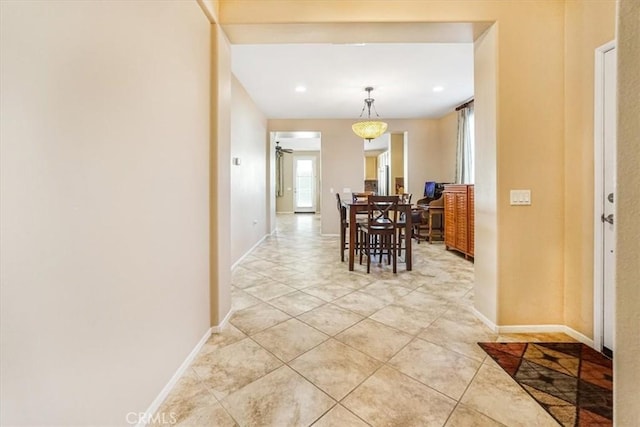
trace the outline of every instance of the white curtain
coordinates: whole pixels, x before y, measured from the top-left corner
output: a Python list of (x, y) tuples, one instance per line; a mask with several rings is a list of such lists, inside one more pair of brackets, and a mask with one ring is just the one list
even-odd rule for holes
[(456, 183), (463, 184), (474, 184), (474, 130), (473, 109), (472, 105), (458, 110), (457, 152), (456, 177)]

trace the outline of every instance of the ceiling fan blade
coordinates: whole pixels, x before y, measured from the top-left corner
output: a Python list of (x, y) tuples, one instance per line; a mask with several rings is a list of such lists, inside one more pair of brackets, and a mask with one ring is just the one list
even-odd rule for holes
[(292, 149), (288, 149), (282, 148), (279, 144), (281, 143), (278, 141), (276, 141), (276, 145), (275, 147), (276, 153), (292, 153), (293, 151)]

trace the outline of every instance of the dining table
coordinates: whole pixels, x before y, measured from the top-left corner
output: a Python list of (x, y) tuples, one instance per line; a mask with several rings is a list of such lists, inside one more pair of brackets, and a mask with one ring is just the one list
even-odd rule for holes
[[(358, 214), (363, 214), (368, 212), (368, 201), (344, 201), (343, 203), (347, 208), (349, 212), (349, 231), (350, 235), (349, 239), (348, 252), (349, 271), (354, 271), (355, 251), (355, 244), (357, 240), (357, 227), (355, 226)], [(412, 205), (409, 203), (398, 203), (398, 207), (399, 213), (404, 213), (404, 226), (405, 260), (406, 270), (411, 272), (412, 268), (412, 210)]]

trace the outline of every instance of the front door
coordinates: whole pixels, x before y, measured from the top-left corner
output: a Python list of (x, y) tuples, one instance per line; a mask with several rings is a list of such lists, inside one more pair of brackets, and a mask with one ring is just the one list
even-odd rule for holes
[(603, 352), (610, 355), (614, 349), (615, 292), (615, 263), (616, 259), (615, 248), (615, 209), (616, 187), (616, 51), (614, 47), (604, 53), (603, 110), (604, 114), (603, 121), (603, 185), (602, 203), (603, 251)]
[(617, 123), (616, 102), (616, 77), (617, 73), (615, 44), (611, 42), (596, 49), (596, 62), (595, 75), (596, 89), (594, 99), (595, 106), (594, 137), (594, 206), (595, 210), (594, 245), (594, 347), (607, 355), (612, 356), (615, 345), (615, 271), (616, 255), (615, 251), (616, 233), (616, 130)]
[(294, 181), (294, 212), (316, 212), (316, 158), (311, 156), (295, 156), (293, 169)]

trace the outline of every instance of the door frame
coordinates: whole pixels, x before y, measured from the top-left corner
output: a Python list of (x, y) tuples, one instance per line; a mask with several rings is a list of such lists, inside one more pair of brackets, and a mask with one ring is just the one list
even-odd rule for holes
[[(293, 179), (293, 188), (294, 192), (293, 197), (293, 213), (302, 213), (311, 212), (316, 213), (318, 210), (318, 187), (317, 183), (318, 179), (317, 162), (317, 157), (310, 155), (298, 155), (294, 153), (293, 154), (292, 162), (293, 161), (292, 169)], [(297, 209), (297, 191), (298, 193), (297, 184), (297, 160), (312, 160), (313, 180), (313, 188), (312, 207), (307, 210), (303, 210)]]
[(595, 49), (595, 65), (594, 120), (594, 215), (593, 219), (594, 229), (594, 259), (593, 278), (594, 288), (593, 301), (594, 321), (593, 340), (594, 348), (598, 351), (603, 351), (604, 327), (604, 295), (603, 270), (604, 258), (603, 254), (604, 246), (604, 235), (601, 217), (602, 213), (602, 197), (604, 189), (604, 182), (601, 172), (604, 167), (604, 160), (603, 156), (604, 142), (603, 134), (604, 130), (604, 57), (606, 52), (616, 48), (616, 42), (613, 40)]

